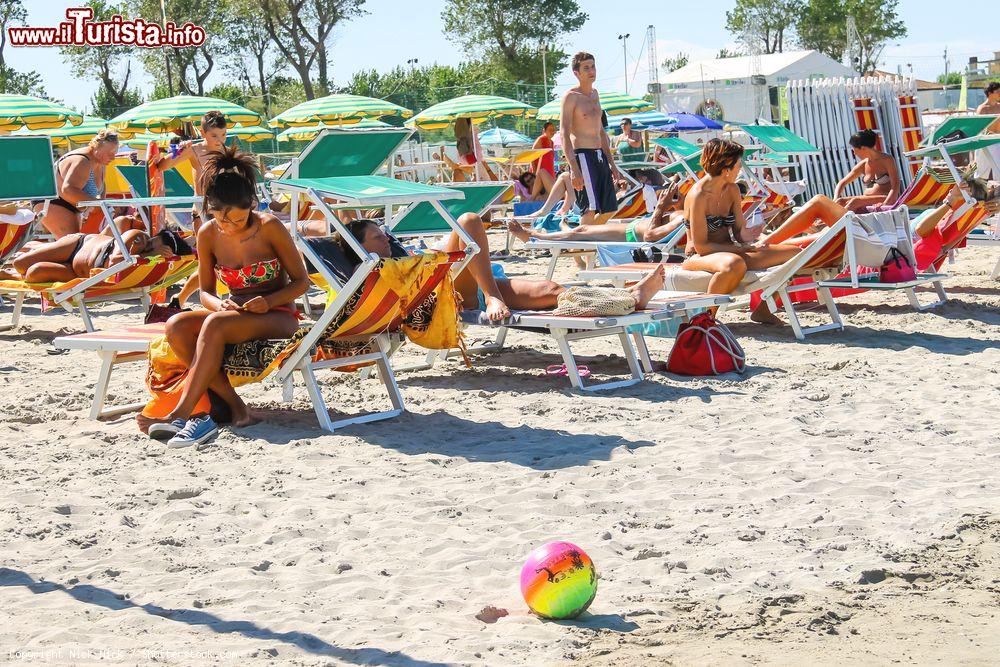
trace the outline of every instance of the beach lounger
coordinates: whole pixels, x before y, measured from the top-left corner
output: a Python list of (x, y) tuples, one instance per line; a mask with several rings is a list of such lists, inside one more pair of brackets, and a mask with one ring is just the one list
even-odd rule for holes
[[(397, 330), (409, 315), (423, 304), (423, 300), (404, 303), (399, 294), (387, 285), (382, 273), (391, 263), (409, 260), (377, 260), (369, 255), (345, 284), (344, 289), (315, 323), (302, 328), (289, 340), (252, 341), (227, 348), (225, 363), (228, 374), (250, 374), (255, 382), (270, 377), (283, 385), (283, 397), (286, 402), (293, 398), (293, 375), (298, 372), (303, 379), (320, 426), (329, 432), (348, 425), (395, 417), (404, 411), (403, 399), (388, 359), (389, 347), (388, 334)], [(104, 409), (109, 381), (115, 366), (134, 361), (145, 361), (151, 345), (164, 331), (164, 324), (155, 324), (59, 337), (52, 343), (60, 349), (93, 351), (99, 356), (101, 363), (90, 412), (92, 420), (141, 409), (145, 402)], [(375, 364), (391, 405), (389, 409), (356, 415), (333, 421), (315, 376), (316, 371), (329, 368), (350, 371)], [(409, 293), (429, 295), (447, 274), (451, 265), (465, 255), (440, 253), (433, 257), (433, 271)], [(331, 282), (336, 282), (327, 259), (316, 246), (325, 239), (299, 240), (312, 267)], [(339, 252), (334, 244), (328, 244), (322, 252)]]
[[(644, 379), (643, 372), (651, 372), (652, 365), (644, 339), (637, 326), (676, 317), (682, 317), (692, 310), (731, 302), (728, 296), (690, 293), (683, 294), (663, 292), (654, 299), (646, 310), (616, 318), (587, 318), (555, 316), (543, 311), (515, 311), (510, 318), (502, 323), (490, 323), (481, 311), (468, 309), (462, 312), (462, 322), (468, 325), (487, 325), (496, 332), (492, 342), (466, 348), (465, 353), (495, 352), (503, 349), (507, 333), (511, 329), (527, 330), (552, 336), (559, 346), (571, 384), (575, 388), (586, 391), (610, 389), (631, 385)], [(570, 345), (573, 341), (591, 338), (615, 338), (619, 339), (631, 372), (630, 379), (599, 384), (585, 384), (578, 371), (578, 367)], [(394, 234), (404, 237), (413, 235), (442, 234), (452, 231), (452, 224), (449, 219), (442, 217), (436, 208), (414, 207), (411, 213), (405, 214), (392, 221), (390, 228)], [(396, 368), (400, 371), (432, 368), (437, 359), (462, 354), (459, 350), (430, 350), (424, 362)], [(450, 208), (450, 212), (460, 215), (461, 200), (443, 203)], [(393, 347), (393, 353), (398, 347), (398, 340)]]
[[(859, 272), (855, 256), (855, 238), (862, 233), (855, 225), (861, 225), (874, 231), (903, 225), (908, 215), (904, 209), (896, 212), (857, 215), (849, 214), (824, 231), (798, 254), (783, 264), (763, 271), (749, 271), (733, 295), (747, 297), (758, 290), (772, 311), (777, 311), (779, 298), (797, 340), (802, 340), (808, 335), (825, 331), (843, 329), (843, 323), (830, 290), (835, 287), (898, 289), (907, 291), (911, 295), (911, 303), (916, 299), (915, 288), (930, 283), (940, 290), (940, 281), (946, 276), (934, 273), (918, 275), (917, 280), (906, 283), (885, 284), (864, 280)], [(582, 280), (607, 281), (619, 287), (637, 281), (655, 268), (655, 264), (636, 263), (610, 267), (601, 267), (579, 273)], [(809, 327), (802, 326), (794, 301), (789, 295), (808, 290), (815, 290), (830, 319), (830, 323)], [(705, 291), (712, 276), (709, 272), (667, 268), (667, 289), (687, 291)], [(901, 240), (901, 252), (913, 254)], [(882, 216), (882, 221), (875, 225), (874, 216)], [(846, 271), (846, 279), (833, 280)]]
[[(52, 302), (70, 311), (78, 308), (86, 330), (93, 331), (93, 325), (88, 308), (95, 303), (139, 299), (148, 309), (150, 294), (194, 273), (197, 261), (192, 257), (163, 260), (159, 258), (134, 258), (128, 251), (117, 229), (112, 226), (114, 241), (124, 256), (121, 261), (86, 278), (80, 278), (64, 283), (28, 283), (17, 280), (0, 280), (0, 295), (11, 296), (14, 300), (11, 322), (3, 327), (9, 329), (19, 325), (25, 299), (30, 296), (40, 296), (43, 307)], [(56, 196), (55, 175), (51, 157), (51, 147), (48, 136), (35, 137), (0, 137), (0, 199), (23, 198), (52, 200)], [(111, 208), (121, 200), (103, 200), (99, 202), (81, 202), (78, 207), (100, 206), (106, 219), (111, 221)]]

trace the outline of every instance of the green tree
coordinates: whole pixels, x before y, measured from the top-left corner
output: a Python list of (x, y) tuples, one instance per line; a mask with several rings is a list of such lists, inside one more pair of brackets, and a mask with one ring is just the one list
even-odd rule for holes
[[(80, 79), (97, 79), (101, 85), (99, 92), (102, 106), (106, 108), (123, 108), (135, 96), (129, 89), (129, 82), (132, 72), (132, 59), (134, 55), (134, 48), (129, 46), (110, 45), (106, 46), (86, 46), (64, 47), (60, 50), (64, 60), (68, 62), (74, 76)], [(114, 4), (101, 0), (91, 0), (85, 5), (94, 10), (94, 21), (107, 21), (116, 15), (126, 15), (130, 13), (126, 3)]]
[(854, 17), (858, 35), (857, 50), (857, 61), (851, 64), (862, 73), (874, 70), (886, 45), (891, 41), (907, 35), (907, 28), (898, 15), (898, 0), (810, 0), (801, 13), (797, 28), (800, 44), (806, 48), (818, 50), (837, 60), (842, 60), (849, 48), (846, 24), (847, 17)]
[(724, 59), (729, 58), (740, 57), (746, 55), (739, 50), (735, 49), (729, 49), (725, 47), (721, 47), (716, 56), (717, 59)]
[(245, 106), (248, 100), (247, 90), (234, 83), (219, 83), (206, 92), (206, 96), (225, 100), (241, 106)]
[(943, 74), (939, 75), (936, 79), (938, 83), (946, 85), (960, 85), (962, 80), (962, 75), (957, 72), (949, 72), (947, 75)]
[[(327, 94), (331, 90), (329, 74), (328, 48), (335, 28), (350, 19), (364, 13), (364, 0), (258, 0), (262, 13), (263, 26), (279, 51), (299, 76), (307, 99)], [(318, 92), (311, 79), (314, 67), (317, 74)]]
[(682, 68), (688, 64), (690, 60), (688, 53), (678, 52), (674, 57), (664, 60), (661, 67), (668, 72), (672, 72)]
[(94, 115), (107, 119), (111, 119), (127, 110), (139, 105), (143, 102), (141, 93), (134, 89), (126, 89), (124, 93), (112, 94), (102, 82), (90, 103)]
[(7, 65), (4, 55), (4, 51), (7, 43), (7, 30), (9, 26), (23, 26), (27, 17), (27, 12), (20, 0), (0, 0), (0, 92), (10, 94), (32, 95), (38, 97), (47, 97), (45, 89), (41, 84), (41, 77), (36, 71), (19, 72)]
[[(147, 72), (154, 79), (154, 86), (163, 81), (167, 90), (173, 89), (174, 94), (204, 95), (207, 81), (216, 64), (216, 60), (222, 56), (222, 46), (227, 37), (223, 32), (223, 22), (228, 6), (227, 2), (206, 2), (202, 0), (165, 0), (166, 19), (179, 25), (189, 21), (204, 28), (206, 35), (205, 43), (195, 47), (154, 49), (140, 49), (140, 57)], [(158, 23), (162, 21), (160, 0), (136, 0), (135, 12), (145, 20)], [(167, 78), (166, 62), (170, 62), (169, 82)]]
[(790, 37), (803, 6), (803, 0), (736, 0), (736, 7), (726, 13), (726, 27), (733, 34), (742, 38), (748, 38), (758, 42), (763, 52), (769, 54), (783, 51), (786, 41)]
[[(480, 61), (493, 62), (502, 67), (515, 81), (522, 80), (531, 83), (542, 83), (542, 75), (540, 44), (558, 45), (560, 39), (582, 27), (588, 16), (581, 11), (577, 0), (549, 0), (542, 2), (535, 0), (447, 0), (442, 16), (445, 35), (464, 50), (466, 54)], [(547, 73), (553, 83), (559, 69), (565, 66), (566, 54), (558, 49), (551, 49), (546, 64)]]
[(280, 71), (284, 64), (279, 60), (276, 47), (260, 18), (260, 3), (256, 0), (228, 0), (228, 6), (224, 18), (224, 31), (227, 38), (223, 41), (222, 48), (225, 69), (236, 76), (237, 80), (259, 101), (259, 110), (267, 117), (271, 117), (269, 87), (272, 80)]

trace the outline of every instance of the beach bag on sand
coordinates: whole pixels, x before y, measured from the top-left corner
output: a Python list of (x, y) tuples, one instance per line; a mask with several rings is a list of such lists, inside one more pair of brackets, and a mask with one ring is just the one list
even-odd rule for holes
[(881, 283), (898, 283), (911, 281), (916, 279), (916, 271), (910, 259), (896, 248), (891, 249), (886, 261), (880, 268), (879, 279)]
[(693, 376), (705, 376), (733, 372), (743, 373), (746, 367), (744, 351), (728, 328), (715, 320), (711, 314), (706, 312), (698, 315), (680, 326), (674, 345), (667, 362), (667, 370), (672, 373)]

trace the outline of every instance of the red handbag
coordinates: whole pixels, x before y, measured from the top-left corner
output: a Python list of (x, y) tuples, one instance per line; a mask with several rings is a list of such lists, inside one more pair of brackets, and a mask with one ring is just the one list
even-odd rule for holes
[(892, 248), (885, 262), (880, 268), (879, 281), (883, 283), (898, 283), (911, 281), (916, 279), (916, 271), (910, 259), (896, 248)]
[(731, 372), (743, 373), (746, 367), (745, 354), (735, 337), (727, 327), (717, 322), (710, 313), (701, 313), (688, 322), (681, 324), (674, 345), (667, 362), (667, 371), (681, 375), (700, 376), (715, 375)]

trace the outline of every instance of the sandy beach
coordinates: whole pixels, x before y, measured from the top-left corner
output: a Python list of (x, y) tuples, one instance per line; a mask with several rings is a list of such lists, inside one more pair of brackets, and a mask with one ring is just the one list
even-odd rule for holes
[[(323, 434), (300, 385), (292, 409), (281, 406), (279, 387), (269, 382), (242, 390), (266, 419), (253, 427), (223, 433), (205, 449), (168, 450), (140, 434), (130, 416), (103, 423), (86, 419), (99, 361), (89, 353), (47, 354), (54, 336), (78, 330), (78, 318), (27, 310), (28, 328), (0, 335), (0, 664), (402, 665), (873, 664), (889, 663), (995, 664), (1000, 646), (1000, 389), (1000, 283), (989, 278), (998, 250), (973, 246), (948, 267), (950, 302), (931, 313), (913, 313), (902, 294), (861, 294), (840, 301), (848, 329), (795, 341), (790, 332), (752, 325), (746, 311), (726, 314), (750, 359), (746, 375), (688, 379), (659, 373), (641, 385), (600, 395), (574, 394), (565, 379), (546, 377), (544, 367), (560, 360), (551, 339), (515, 332), (505, 353), (398, 375), (408, 410), (401, 418)], [(554, 538), (572, 541), (590, 553), (600, 573), (599, 592), (589, 612), (575, 622), (544, 622), (529, 614), (517, 588), (521, 563), (533, 548)], [(330, 404), (351, 413), (382, 399), (377, 381), (327, 372), (320, 377)], [(596, 376), (623, 373), (627, 364), (601, 343), (581, 342), (580, 355)], [(112, 386), (111, 401), (122, 403), (142, 395), (143, 363), (123, 366)], [(101, 307), (99, 328), (137, 322), (138, 308)], [(510, 276), (541, 276), (546, 259), (519, 257), (505, 263)], [(493, 624), (475, 618), (489, 604), (510, 612)], [(655, 358), (665, 359), (671, 340), (649, 339)]]

